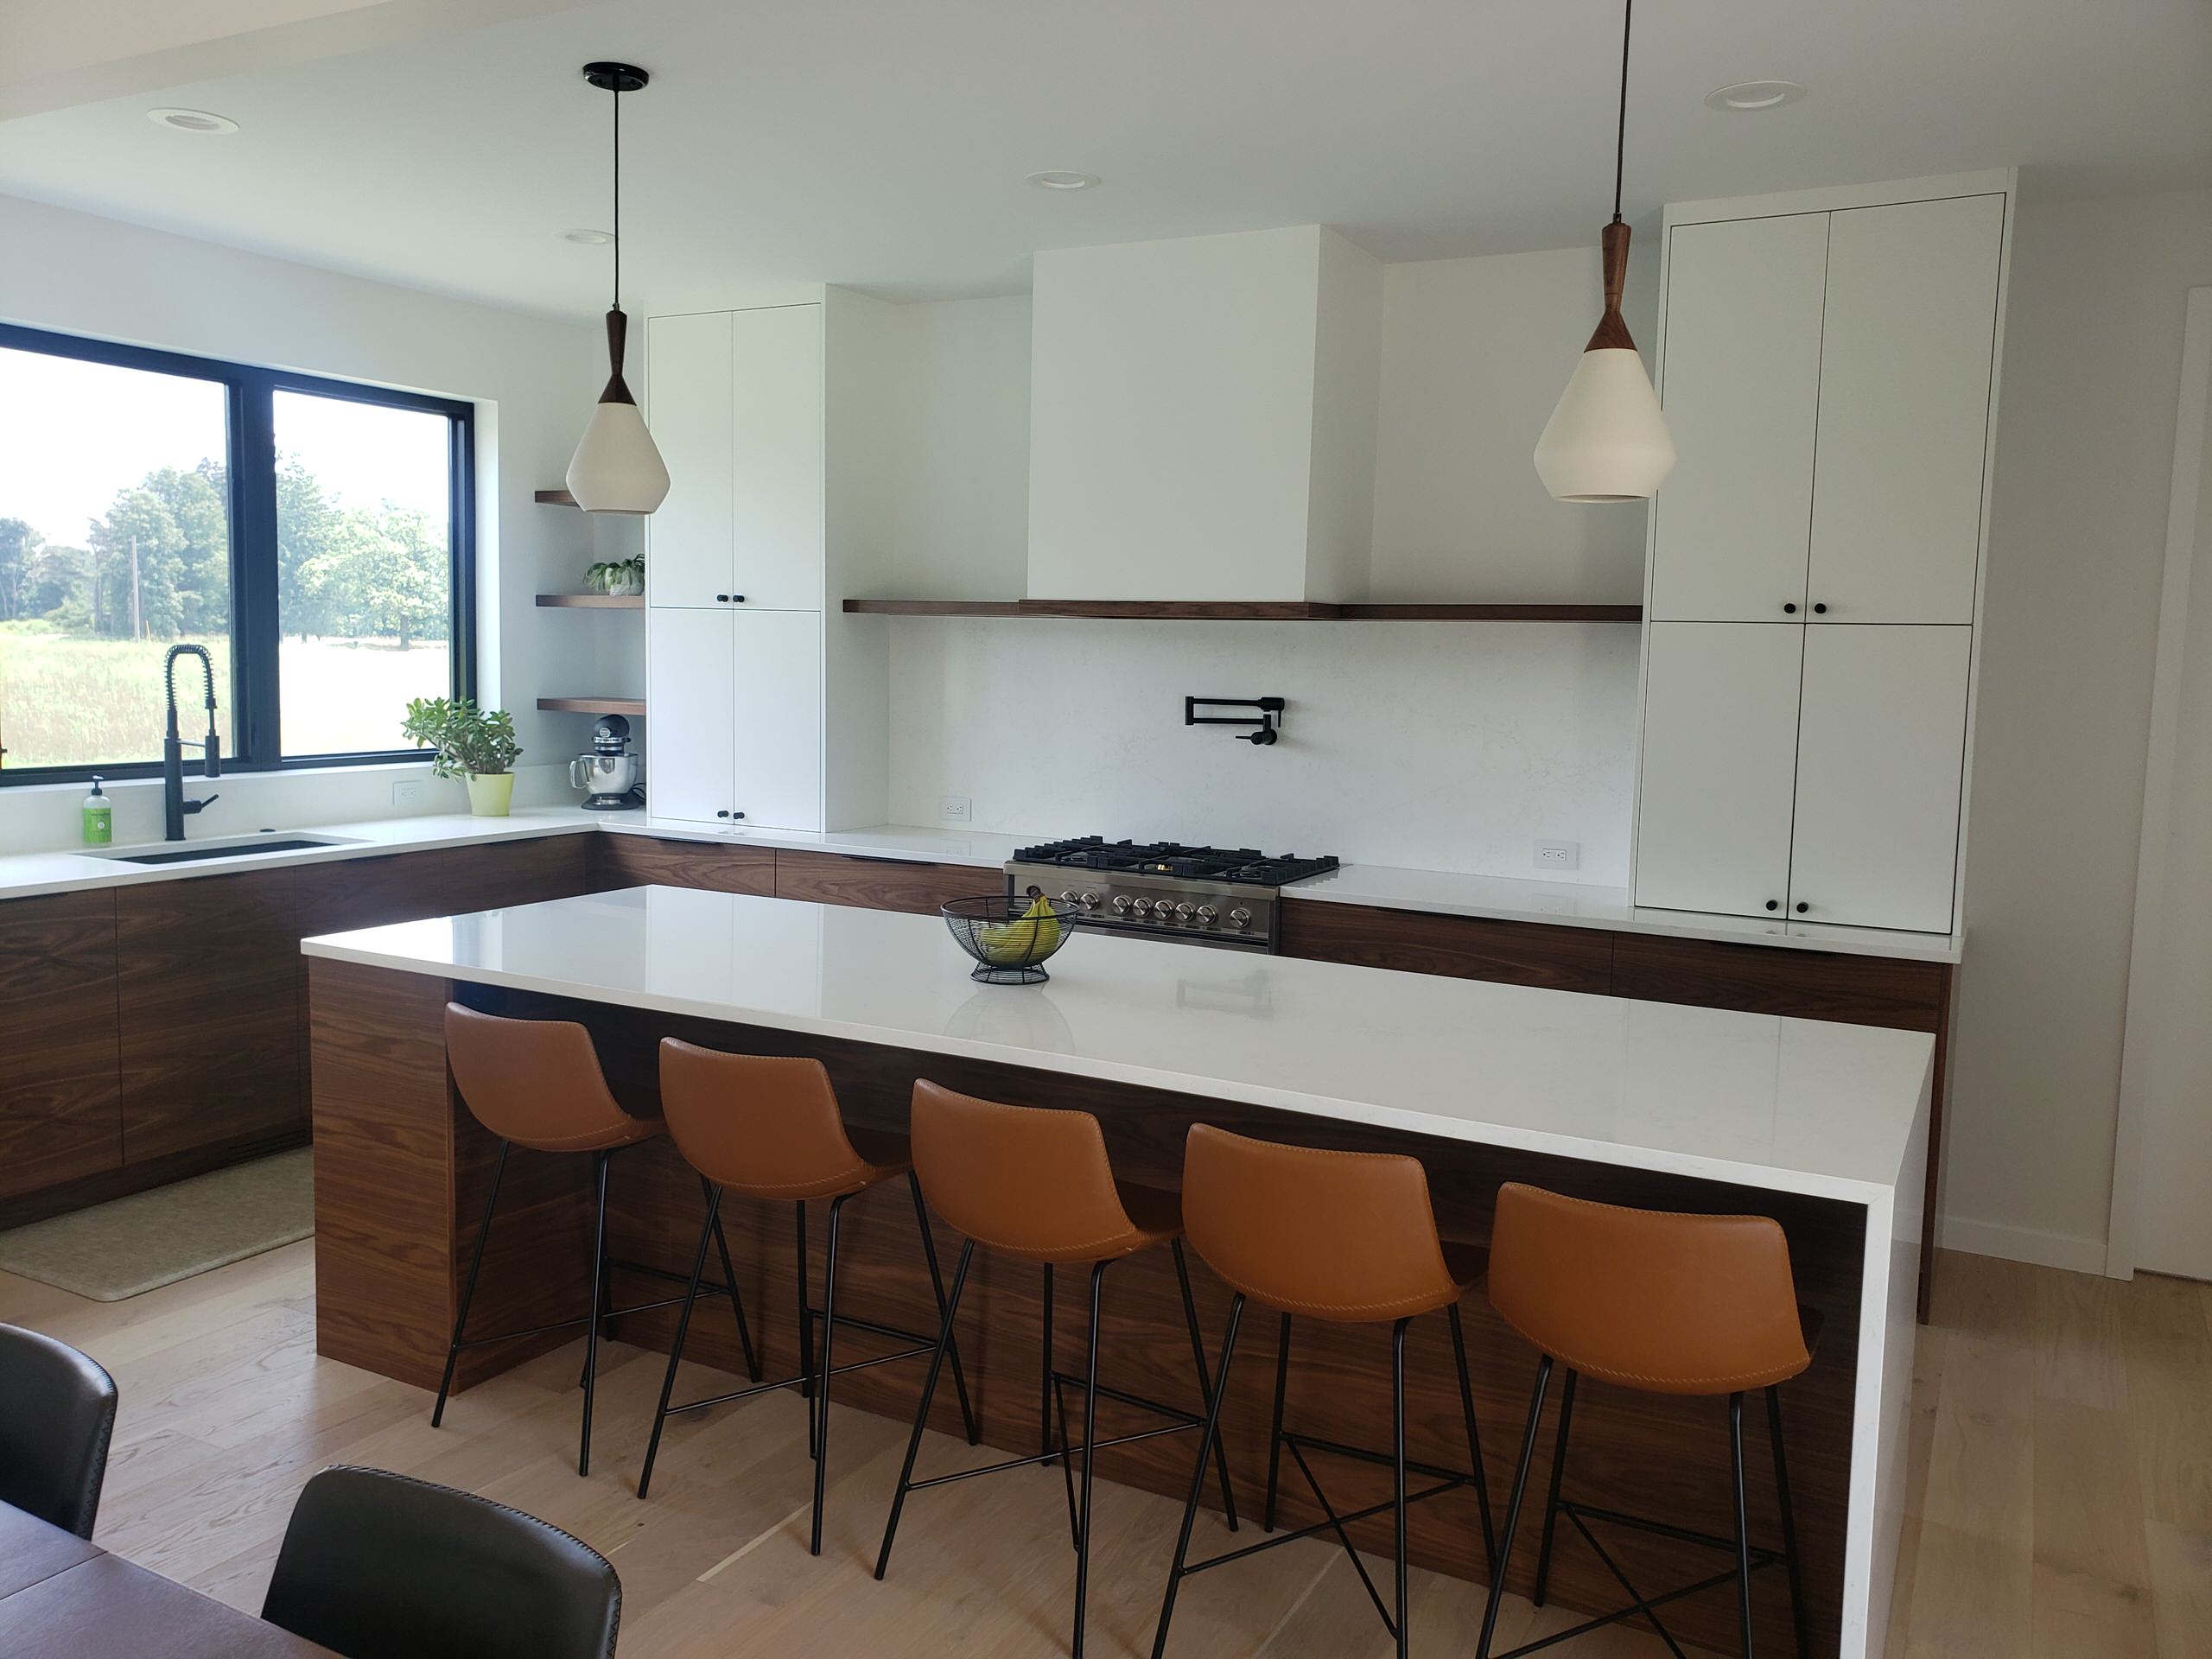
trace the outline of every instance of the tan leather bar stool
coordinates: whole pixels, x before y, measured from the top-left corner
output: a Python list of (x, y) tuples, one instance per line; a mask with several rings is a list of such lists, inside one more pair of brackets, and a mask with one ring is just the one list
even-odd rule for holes
[[(709, 1201), (637, 1492), (645, 1497), (667, 1418), (797, 1384), (809, 1400), (809, 1451), (815, 1462), (810, 1553), (820, 1554), (828, 1451), (830, 1383), (833, 1376), (935, 1352), (933, 1338), (839, 1313), (836, 1305), (842, 1212), (848, 1200), (902, 1176), (909, 1186), (940, 1323), (948, 1306), (933, 1239), (905, 1140), (894, 1135), (848, 1128), (825, 1067), (814, 1058), (734, 1055), (665, 1038), (659, 1046), (662, 1104), (675, 1145), (706, 1184)], [(720, 1205), (730, 1192), (746, 1198), (792, 1204), (796, 1211), (800, 1376), (765, 1383), (753, 1365), (752, 1386), (673, 1406), (671, 1401), (710, 1237), (720, 1240)], [(828, 1233), (821, 1306), (812, 1307), (808, 1284), (806, 1202), (829, 1200)], [(900, 1339), (909, 1346), (838, 1367), (833, 1363), (835, 1337), (839, 1325)], [(962, 1414), (971, 1446), (981, 1439), (956, 1346), (950, 1357)], [(815, 1359), (814, 1326), (822, 1326), (819, 1365)]]
[[(1097, 1118), (1084, 1111), (1020, 1107), (977, 1099), (923, 1080), (915, 1086), (911, 1121), (916, 1169), (927, 1201), (963, 1238), (938, 1344), (886, 1524), (874, 1577), (882, 1580), (908, 1492), (1008, 1469), (1060, 1460), (1077, 1559), (1071, 1651), (1079, 1659), (1084, 1649), (1094, 1451), (1199, 1427), (1211, 1414), (1213, 1400), (1183, 1252), (1179, 1205), (1174, 1195), (1116, 1179)], [(917, 1481), (914, 1470), (942, 1363), (951, 1348), (955, 1317), (976, 1247), (1044, 1268), (1046, 1291), (1039, 1453)], [(1098, 1382), (1102, 1288), (1108, 1267), (1132, 1255), (1166, 1245), (1174, 1257), (1202, 1409), (1194, 1414), (1103, 1385)], [(1061, 1264), (1090, 1269), (1085, 1374), (1077, 1379), (1055, 1370), (1049, 1322), (1051, 1274)], [(1097, 1441), (1096, 1408), (1101, 1395), (1169, 1420), (1166, 1426)], [(1084, 1389), (1081, 1483), (1078, 1500), (1064, 1409), (1056, 1447), (1051, 1422), (1061, 1386), (1079, 1383)], [(1238, 1522), (1224, 1454), (1214, 1447), (1225, 1515), (1232, 1530)]]
[[(1191, 1246), (1233, 1292), (1217, 1382), (1155, 1635), (1153, 1659), (1162, 1659), (1181, 1580), (1193, 1573), (1328, 1530), (1342, 1543), (1402, 1656), (1407, 1653), (1407, 1510), (1409, 1504), (1472, 1485), (1478, 1502), (1486, 1560), (1496, 1561), (1491, 1518), (1458, 1302), (1484, 1270), (1480, 1247), (1446, 1245), (1439, 1237), (1422, 1164), (1411, 1156), (1306, 1148), (1254, 1139), (1196, 1123), (1186, 1138), (1182, 1204)], [(1207, 1450), (1217, 1440), (1219, 1412), (1243, 1310), (1249, 1300), (1277, 1312), (1280, 1320), (1265, 1529), (1274, 1533), (1280, 1452), (1287, 1446), (1325, 1515), (1322, 1522), (1193, 1563), (1187, 1559)], [(1293, 1314), (1337, 1323), (1391, 1325), (1393, 1447), (1388, 1454), (1283, 1430)], [(1405, 1341), (1413, 1319), (1440, 1311), (1448, 1313), (1470, 1466), (1463, 1471), (1408, 1459), (1406, 1444)], [(1307, 1449), (1391, 1467), (1392, 1499), (1339, 1515), (1305, 1459)], [(1345, 1531), (1350, 1522), (1390, 1510), (1395, 1528), (1395, 1607), (1385, 1604)], [(1409, 1494), (1409, 1472), (1429, 1483)]]
[[(1786, 1465), (1777, 1385), (1808, 1368), (1819, 1317), (1797, 1305), (1784, 1230), (1769, 1217), (1658, 1212), (1592, 1203), (1514, 1183), (1500, 1190), (1493, 1229), (1490, 1297), (1498, 1313), (1541, 1355), (1504, 1524), (1503, 1541), (1477, 1652), (1487, 1659), (1554, 1364), (1567, 1367), (1533, 1599), (1541, 1607), (1546, 1598), (1556, 1517), (1563, 1513), (1634, 1600), (1630, 1605), (1498, 1656), (1510, 1659), (1641, 1613), (1671, 1648), (1675, 1643), (1656, 1613), (1658, 1607), (1732, 1581), (1737, 1584), (1743, 1653), (1752, 1654), (1751, 1573), (1780, 1561), (1786, 1566), (1800, 1659), (1811, 1652)], [(1560, 1495), (1579, 1376), (1648, 1393), (1728, 1397), (1735, 1524), (1732, 1540), (1564, 1499)], [(1589, 1528), (1592, 1520), (1731, 1552), (1734, 1566), (1688, 1586), (1649, 1598), (1637, 1590)], [(1748, 1542), (1743, 1433), (1744, 1395), (1764, 1389), (1783, 1543), (1778, 1553)]]
[[(676, 1275), (641, 1263), (610, 1261), (607, 1243), (608, 1167), (614, 1153), (659, 1137), (666, 1132), (662, 1120), (634, 1117), (623, 1111), (607, 1089), (590, 1036), (583, 1027), (571, 1022), (502, 1018), (448, 1002), (445, 1022), (448, 1066), (465, 1107), (500, 1141), (489, 1193), (472, 1255), (431, 1421), (440, 1427), (461, 1351), (577, 1325), (587, 1326), (586, 1354), (580, 1385), (585, 1392), (577, 1472), (588, 1475), (598, 1344), (606, 1319), (675, 1303), (675, 1295), (618, 1310), (607, 1306), (611, 1268), (672, 1280)], [(494, 1336), (465, 1338), (466, 1327), (510, 1151), (515, 1146), (543, 1153), (589, 1154), (593, 1160), (595, 1231), (591, 1312), (585, 1316)], [(711, 1287), (728, 1298), (748, 1363), (757, 1378), (759, 1367), (726, 1242), (721, 1244), (724, 1281)]]

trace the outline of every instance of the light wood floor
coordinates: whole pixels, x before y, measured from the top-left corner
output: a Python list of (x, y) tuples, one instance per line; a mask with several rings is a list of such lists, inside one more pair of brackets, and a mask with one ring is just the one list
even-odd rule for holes
[[(257, 1611), (296, 1490), (317, 1468), (341, 1460), (390, 1468), (483, 1492), (573, 1530), (611, 1556), (625, 1581), (625, 1656), (1028, 1656), (1064, 1651), (1072, 1566), (1058, 1472), (1039, 1470), (928, 1491), (912, 1499), (887, 1583), (868, 1578), (904, 1438), (899, 1426), (853, 1411), (836, 1418), (824, 1555), (806, 1555), (804, 1404), (784, 1394), (671, 1427), (649, 1503), (631, 1496), (663, 1363), (619, 1344), (604, 1357), (593, 1476), (574, 1476), (578, 1350), (573, 1345), (461, 1396), (433, 1433), (423, 1393), (314, 1356), (312, 1246), (304, 1243), (123, 1303), (105, 1306), (0, 1274), (0, 1319), (38, 1327), (87, 1350), (116, 1374), (123, 1397), (98, 1540), (126, 1557), (241, 1607)], [(1904, 1540), (1891, 1659), (2139, 1659), (2212, 1655), (2212, 1287), (2152, 1278), (2127, 1284), (1947, 1254), (1940, 1269), (1937, 1325), (1922, 1332), (1915, 1393), (1912, 1511)], [(1184, 1658), (1366, 1659), (1389, 1648), (1342, 1554), (1317, 1540), (1185, 1582), (1170, 1652)], [(1101, 1484), (1092, 1573), (1090, 1650), (1102, 1656), (1147, 1653), (1179, 1509), (1166, 1499)], [(1414, 1573), (1414, 1651), (1464, 1655), (1480, 1618), (1480, 1587)], [(1650, 1635), (1616, 1629), (1560, 1650), (1604, 1659), (1664, 1652)], [(1500, 1636), (1515, 1643), (1572, 1622), (1575, 1616), (1512, 1604)], [(996, 1455), (934, 1439), (924, 1454), (932, 1470)], [(1199, 1546), (1229, 1537), (1209, 1515)]]

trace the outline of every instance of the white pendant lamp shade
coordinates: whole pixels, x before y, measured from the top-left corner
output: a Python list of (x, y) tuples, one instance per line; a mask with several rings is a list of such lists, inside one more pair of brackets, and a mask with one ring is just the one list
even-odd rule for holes
[(649, 514), (658, 507), (671, 488), (668, 471), (621, 374), (626, 320), (619, 310), (608, 314), (609, 345), (613, 372), (569, 464), (566, 480), (569, 492), (583, 512), (601, 513)]
[(1535, 448), (1535, 462), (1542, 482), (1554, 499), (1568, 502), (1604, 503), (1649, 498), (1673, 468), (1677, 455), (1656, 392), (1634, 347), (1592, 347), (1583, 353)]
[(1605, 310), (1535, 447), (1535, 465), (1549, 494), (1565, 503), (1616, 503), (1650, 498), (1675, 466), (1677, 456), (1661, 405), (1620, 310), (1631, 232), (1621, 217), (1631, 0), (1624, 0), (1619, 125), (1617, 131), (1616, 189), (1613, 217), (1601, 234)]

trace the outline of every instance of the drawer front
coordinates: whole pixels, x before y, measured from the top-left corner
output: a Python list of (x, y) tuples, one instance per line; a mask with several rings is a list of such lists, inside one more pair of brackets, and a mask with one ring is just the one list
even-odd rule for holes
[(1933, 1033), (1937, 1029), (1942, 1004), (1944, 969), (1942, 964), (1770, 947), (1621, 934), (1615, 939), (1613, 991), (1623, 997)]
[(1378, 968), (1603, 995), (1611, 988), (1614, 936), (1599, 930), (1453, 916), (1286, 899), (1278, 913), (1283, 955)]
[(122, 1160), (114, 899), (111, 893), (93, 891), (0, 902), (0, 1198), (118, 1167)]
[(772, 849), (661, 839), (611, 832), (595, 836), (591, 854), (591, 884), (594, 892), (658, 884), (760, 896), (775, 896), (776, 854)]
[(995, 868), (779, 849), (774, 861), (777, 897), (935, 915), (947, 900), (1004, 891), (1004, 874)]

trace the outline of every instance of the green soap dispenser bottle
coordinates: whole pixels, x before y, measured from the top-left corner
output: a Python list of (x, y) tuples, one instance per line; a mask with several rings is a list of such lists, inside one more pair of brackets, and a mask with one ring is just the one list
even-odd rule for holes
[(102, 791), (100, 776), (95, 773), (92, 779), (92, 791), (83, 801), (81, 810), (81, 832), (83, 844), (105, 846), (112, 842), (112, 810), (111, 799)]

